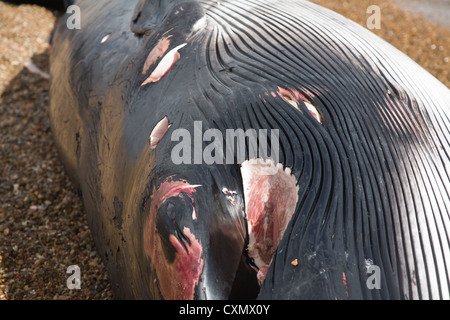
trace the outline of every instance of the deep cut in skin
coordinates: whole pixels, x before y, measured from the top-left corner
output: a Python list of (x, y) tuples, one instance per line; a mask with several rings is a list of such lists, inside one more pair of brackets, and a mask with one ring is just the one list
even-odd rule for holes
[(167, 131), (170, 125), (169, 124), (168, 117), (166, 116), (156, 124), (152, 131), (150, 135), (150, 148), (153, 149), (155, 148)]
[[(167, 53), (161, 60), (157, 66), (151, 74), (141, 85), (142, 86), (153, 82), (157, 82), (161, 80), (169, 71), (176, 63), (180, 58), (180, 54), (178, 50), (184, 47), (187, 44), (185, 43), (174, 48)], [(146, 63), (144, 66), (144, 71), (145, 69)]]
[[(176, 253), (174, 261), (169, 262), (164, 255), (161, 241), (156, 226), (156, 215), (166, 213), (158, 211), (162, 204), (170, 198), (186, 195), (192, 199), (192, 195), (196, 192), (195, 189), (201, 185), (192, 185), (183, 180), (174, 181), (169, 178), (157, 188), (153, 190), (152, 197), (152, 203), (149, 215), (145, 224), (144, 233), (144, 246), (145, 252), (152, 260), (156, 270), (157, 278), (156, 282), (163, 297), (168, 300), (189, 299), (193, 299), (195, 287), (198, 283), (203, 267), (204, 263), (202, 243), (198, 240), (188, 227), (183, 227), (183, 234), (187, 239), (182, 238), (180, 239), (171, 234), (168, 239), (175, 249)], [(192, 219), (196, 219), (195, 207), (193, 208)]]
[(147, 57), (146, 61), (145, 61), (142, 73), (143, 74), (145, 75), (152, 64), (153, 65), (157, 60), (157, 59), (161, 58), (170, 46), (170, 37), (172, 36), (168, 36), (160, 39), (156, 46), (153, 48)]
[[(303, 95), (296, 90), (290, 89), (292, 90), (283, 89), (285, 88), (278, 87), (278, 91), (277, 92), (280, 97), (297, 109), (300, 110), (298, 104), (299, 100), (302, 100), (305, 104), (307, 108), (310, 113), (319, 123), (323, 122), (322, 118), (319, 112), (316, 107), (309, 102)], [(275, 93), (272, 92), (272, 96), (276, 97)]]
[(263, 282), (275, 252), (295, 209), (298, 199), (298, 188), (295, 177), (291, 172), (291, 168), (284, 168), (279, 162), (276, 166), (272, 160), (253, 159), (242, 162), (241, 168), (249, 237), (248, 254), (258, 269), (257, 277), (259, 284)]

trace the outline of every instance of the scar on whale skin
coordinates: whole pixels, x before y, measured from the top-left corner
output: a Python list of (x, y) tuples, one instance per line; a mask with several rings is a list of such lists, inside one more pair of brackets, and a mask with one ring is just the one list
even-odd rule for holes
[(150, 136), (149, 140), (150, 144), (150, 149), (155, 149), (157, 145), (165, 134), (170, 126), (167, 115), (165, 117), (156, 124), (151, 133)]
[[(153, 82), (157, 82), (161, 80), (177, 62), (180, 58), (180, 54), (178, 50), (184, 47), (187, 43), (185, 43), (176, 47), (171, 50), (166, 54), (164, 56), (151, 74), (141, 85), (142, 86)], [(144, 65), (144, 71), (146, 66)], [(152, 60), (152, 58), (149, 59)]]
[(265, 161), (261, 159), (254, 159), (244, 161), (241, 166), (241, 171), (242, 177), (249, 236), (248, 255), (252, 259), (258, 270), (257, 279), (260, 284), (264, 281), (274, 254), (283, 236), (287, 226), (294, 212), (298, 199), (298, 189), (295, 176), (291, 174), (291, 169), (287, 167), (283, 170), (283, 166), (280, 162), (275, 165), (271, 158)]

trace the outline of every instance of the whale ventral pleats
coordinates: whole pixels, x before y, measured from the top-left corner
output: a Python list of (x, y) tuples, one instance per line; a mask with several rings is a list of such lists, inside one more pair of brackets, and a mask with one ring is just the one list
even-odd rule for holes
[(243, 185), (249, 237), (248, 252), (248, 256), (252, 259), (258, 270), (257, 278), (260, 284), (264, 280), (274, 254), (283, 236), (287, 226), (295, 210), (298, 199), (298, 189), (295, 176), (291, 174), (291, 169), (287, 168), (283, 169), (282, 163), (275, 164), (272, 160), (253, 159), (244, 161), (241, 166), (241, 170)]
[(109, 40), (112, 34), (110, 33), (106, 34), (101, 40), (100, 43), (102, 44)]

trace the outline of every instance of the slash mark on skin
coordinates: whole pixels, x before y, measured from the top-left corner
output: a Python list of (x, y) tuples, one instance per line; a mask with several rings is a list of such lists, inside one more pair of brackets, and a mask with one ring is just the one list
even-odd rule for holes
[[(316, 107), (311, 104), (303, 95), (296, 90), (290, 89), (289, 90), (279, 87), (277, 92), (280, 97), (287, 102), (297, 109), (300, 110), (298, 104), (299, 100), (302, 100), (305, 104), (307, 108), (310, 113), (319, 123), (323, 122), (322, 118), (319, 112)], [(273, 92), (271, 92), (272, 96), (276, 98), (276, 94)]]
[(286, 167), (283, 171), (283, 165), (279, 163), (275, 165), (272, 160), (253, 159), (242, 162), (241, 171), (242, 177), (249, 236), (248, 254), (253, 260), (258, 269), (257, 278), (260, 284), (264, 281), (274, 254), (284, 234), (286, 228), (294, 212), (298, 199), (298, 189), (295, 176), (291, 174), (291, 169)]
[(165, 134), (170, 126), (167, 115), (165, 117), (156, 124), (151, 133), (149, 138), (150, 142), (150, 147), (151, 149), (155, 149), (157, 145)]
[(157, 44), (152, 50), (147, 57), (143, 68), (142, 74), (146, 74), (151, 65), (153, 65), (157, 60), (158, 59), (162, 57), (169, 47), (170, 45), (170, 41), (171, 35), (169, 35), (169, 36), (161, 38), (158, 42)]
[[(187, 43), (178, 46), (169, 51), (161, 60), (157, 66), (151, 74), (141, 85), (142, 86), (153, 82), (157, 82), (161, 80), (178, 61), (180, 58), (180, 53), (177, 51), (184, 47)], [(145, 70), (145, 64), (144, 67)]]
[(105, 43), (111, 36), (111, 33), (110, 33), (106, 35), (101, 39), (101, 44)]

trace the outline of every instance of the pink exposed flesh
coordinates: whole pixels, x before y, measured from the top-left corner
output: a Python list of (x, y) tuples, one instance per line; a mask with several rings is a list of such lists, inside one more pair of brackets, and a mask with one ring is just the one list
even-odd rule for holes
[(168, 117), (167, 116), (160, 120), (157, 124), (153, 129), (150, 135), (150, 148), (153, 149), (155, 148), (167, 131), (169, 127)]
[[(145, 253), (150, 257), (156, 270), (159, 288), (164, 298), (169, 300), (176, 299), (193, 299), (195, 287), (198, 283), (203, 268), (204, 260), (202, 256), (203, 248), (201, 242), (197, 240), (195, 236), (190, 229), (185, 227), (183, 230), (184, 234), (189, 239), (190, 244), (183, 239), (183, 244), (173, 234), (169, 238), (177, 253), (174, 261), (170, 263), (166, 260), (163, 252), (161, 240), (155, 225), (156, 218), (159, 208), (167, 199), (180, 196), (182, 194), (186, 195), (193, 199), (193, 195), (199, 185), (191, 185), (186, 180), (169, 181), (171, 177), (161, 184), (158, 189), (153, 190), (151, 202), (150, 212), (145, 224), (143, 237)], [(197, 219), (194, 207), (192, 215), (193, 219)]]
[(152, 50), (149, 54), (144, 64), (143, 71), (141, 73), (145, 75), (150, 67), (152, 65), (161, 57), (162, 57), (169, 47), (170, 45), (170, 40), (169, 40), (171, 36), (167, 36), (169, 37), (163, 37)]
[(255, 264), (259, 268), (257, 277), (260, 284), (264, 280), (274, 254), (282, 238), (288, 224), (294, 212), (298, 199), (298, 188), (295, 177), (289, 168), (283, 170), (283, 166), (279, 162), (276, 166), (271, 160), (264, 161), (260, 159), (254, 160), (242, 162), (241, 169), (249, 236), (248, 255), (253, 259)]
[(161, 60), (155, 69), (151, 74), (141, 85), (142, 86), (153, 82), (157, 82), (161, 80), (176, 63), (180, 59), (180, 55), (178, 51), (187, 44), (185, 43), (174, 48), (167, 53)]
[[(316, 107), (311, 104), (303, 95), (296, 90), (289, 90), (279, 87), (278, 88), (278, 95), (297, 109), (299, 109), (298, 104), (299, 100), (302, 100), (304, 102), (310, 113), (319, 123), (322, 123), (322, 119)], [(273, 92), (272, 95), (274, 95)]]

